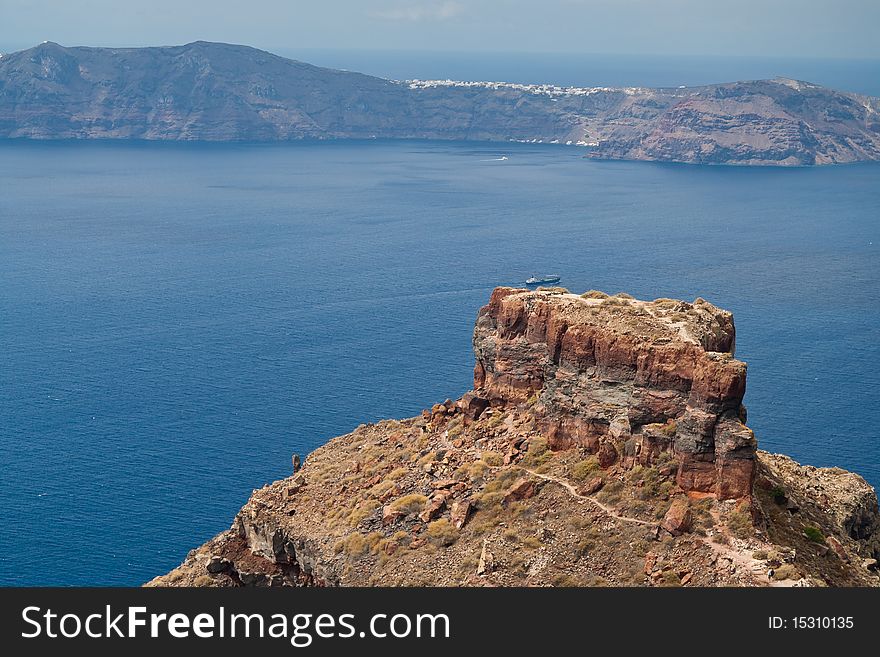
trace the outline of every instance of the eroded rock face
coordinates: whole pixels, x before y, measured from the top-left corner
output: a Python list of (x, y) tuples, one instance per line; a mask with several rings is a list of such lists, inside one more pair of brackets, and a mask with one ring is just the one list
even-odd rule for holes
[(671, 300), (645, 302), (623, 297), (587, 298), (560, 292), (498, 288), (479, 314), (474, 335), (475, 367), (474, 395), (496, 406), (531, 402), (553, 449), (584, 447), (597, 454), (603, 468), (620, 461), (650, 466), (661, 452), (672, 452), (678, 460), (678, 484), (685, 490), (713, 494), (720, 499), (749, 497), (753, 480), (756, 440), (742, 421), (747, 366), (734, 358), (735, 332), (732, 314), (698, 298), (693, 304)]

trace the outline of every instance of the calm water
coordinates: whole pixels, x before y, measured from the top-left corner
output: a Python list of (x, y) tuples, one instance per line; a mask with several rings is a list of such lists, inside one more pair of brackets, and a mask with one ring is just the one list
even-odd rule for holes
[(764, 449), (783, 451), (807, 463), (850, 467), (880, 485), (880, 345), (880, 165), (788, 170), (675, 166), (583, 160), (578, 150), (559, 147), (380, 142), (267, 146), (0, 143), (0, 447), (2, 454), (0, 584), (137, 584), (176, 565), (188, 550), (227, 526), (253, 488), (288, 474), (292, 451), (301, 454), (365, 421), (413, 415), (433, 402), (461, 394), (470, 386), (472, 321), (494, 285), (518, 283), (533, 272), (558, 272), (573, 291), (595, 288), (647, 297), (705, 297), (736, 313), (739, 357), (749, 362), (748, 415)]

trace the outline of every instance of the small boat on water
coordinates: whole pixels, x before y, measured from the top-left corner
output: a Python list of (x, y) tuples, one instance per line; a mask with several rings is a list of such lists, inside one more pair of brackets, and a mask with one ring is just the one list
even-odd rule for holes
[(549, 276), (542, 276), (544, 277), (533, 276), (529, 278), (525, 281), (525, 284), (531, 286), (548, 285), (552, 285), (560, 282), (561, 278), (555, 275), (551, 275)]

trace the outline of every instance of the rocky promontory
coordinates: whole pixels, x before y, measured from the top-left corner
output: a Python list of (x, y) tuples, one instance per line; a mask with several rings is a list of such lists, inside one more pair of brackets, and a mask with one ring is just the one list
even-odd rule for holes
[(593, 158), (746, 165), (811, 165), (880, 160), (880, 99), (828, 89), (808, 82), (785, 79), (746, 81), (687, 88), (587, 87), (439, 80), (388, 80), (352, 72), (317, 67), (244, 46), (203, 42), (171, 47), (139, 48), (65, 47), (50, 41), (30, 49), (0, 56), (0, 138), (39, 139), (126, 139), (176, 141), (284, 141), (308, 139), (420, 139), (567, 144)]
[(229, 529), (191, 552), (180, 567), (149, 582), (154, 586), (364, 586), (368, 585), (489, 586), (878, 586), (880, 519), (875, 491), (859, 476), (840, 469), (803, 466), (786, 457), (759, 451), (742, 405), (747, 366), (736, 358), (733, 315), (702, 299), (645, 301), (593, 291), (578, 296), (560, 288), (529, 290), (498, 287), (478, 316), (474, 333), (474, 388), (457, 400), (438, 403), (415, 418), (367, 424), (316, 449), (290, 477), (255, 491)]

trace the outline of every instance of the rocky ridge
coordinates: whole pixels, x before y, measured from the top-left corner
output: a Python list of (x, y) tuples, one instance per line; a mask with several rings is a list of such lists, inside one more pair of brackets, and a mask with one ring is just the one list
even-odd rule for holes
[(422, 139), (554, 143), (581, 146), (588, 157), (697, 163), (756, 165), (808, 165), (880, 160), (880, 99), (837, 91), (790, 79), (749, 81), (676, 89), (565, 87), (485, 82), (429, 81), (392, 81), (351, 72), (316, 67), (243, 46), (202, 42), (182, 46), (147, 48), (69, 48), (48, 42), (30, 49), (0, 56), (0, 138), (53, 139), (114, 139), (228, 141), (281, 141), (307, 139)]
[(859, 476), (836, 468), (813, 468), (758, 450), (742, 406), (746, 366), (734, 358), (735, 333), (732, 315), (699, 298), (692, 303), (667, 299), (649, 302), (592, 292), (577, 296), (558, 288), (531, 291), (499, 287), (479, 314), (474, 334), (475, 365), (474, 388), (456, 401), (445, 400), (415, 418), (364, 425), (312, 452), (293, 476), (255, 491), (229, 529), (190, 553), (180, 567), (150, 582), (152, 586), (536, 585), (541, 586), (874, 586), (879, 585), (880, 521), (875, 491)]

